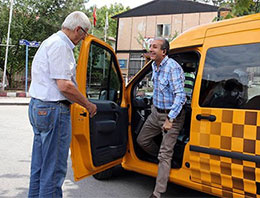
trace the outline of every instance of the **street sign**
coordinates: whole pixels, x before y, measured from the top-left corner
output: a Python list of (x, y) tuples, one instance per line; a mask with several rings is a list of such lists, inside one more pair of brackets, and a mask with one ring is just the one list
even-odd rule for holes
[(19, 41), (20, 46), (21, 45), (25, 45), (31, 47), (39, 47), (40, 43), (41, 42), (33, 41), (28, 41), (24, 39), (20, 40)]
[(26, 77), (25, 84), (25, 92), (27, 92), (28, 76), (28, 51), (29, 49), (27, 48), (32, 47), (38, 47), (40, 46), (40, 42), (32, 41), (28, 41), (24, 39), (20, 40), (19, 39), (19, 44), (21, 45), (25, 45), (26, 47), (26, 70), (25, 79)]
[(19, 45), (27, 45), (28, 41), (23, 39), (21, 40), (19, 40)]

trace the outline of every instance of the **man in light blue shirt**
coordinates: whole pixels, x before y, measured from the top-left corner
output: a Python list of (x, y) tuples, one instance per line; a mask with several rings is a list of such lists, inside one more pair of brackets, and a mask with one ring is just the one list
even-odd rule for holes
[(32, 65), (32, 80), (29, 92), (32, 98), (29, 105), (29, 117), (34, 133), (34, 137), (32, 155), (30, 180), (30, 184), (28, 197), (62, 197), (62, 190), (61, 188), (65, 178), (67, 169), (67, 161), (71, 138), (70, 104), (74, 102), (79, 104), (84, 107), (89, 111), (91, 117), (95, 115), (97, 109), (96, 105), (88, 101), (86, 97), (81, 94), (76, 85), (75, 78), (75, 72), (76, 63), (74, 58), (73, 49), (80, 41), (84, 39), (91, 26), (88, 18), (83, 12), (75, 11), (68, 15), (62, 25), (62, 30), (54, 34), (43, 41), (34, 58)]
[[(141, 131), (137, 138), (138, 144), (148, 153), (153, 156), (158, 156), (159, 163), (158, 166), (158, 174), (156, 180), (156, 184), (153, 193), (150, 197), (153, 198), (160, 198), (162, 193), (166, 191), (168, 179), (171, 167), (171, 162), (173, 154), (173, 149), (179, 133), (183, 126), (185, 115), (183, 108), (186, 99), (186, 95), (184, 89), (184, 79), (185, 81), (184, 73), (180, 65), (172, 59), (168, 57), (169, 47), (169, 43), (166, 39), (160, 38), (155, 38), (150, 47), (150, 59), (154, 61), (152, 64), (153, 74), (152, 78), (153, 80), (153, 104), (152, 111), (145, 122)], [(159, 149), (158, 145), (154, 142), (153, 138), (163, 132), (163, 138)]]

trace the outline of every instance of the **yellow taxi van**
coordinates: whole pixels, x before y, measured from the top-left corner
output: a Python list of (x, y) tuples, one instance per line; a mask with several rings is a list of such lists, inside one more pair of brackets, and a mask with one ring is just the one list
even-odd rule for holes
[[(255, 14), (196, 27), (182, 34), (170, 43), (170, 57), (174, 58), (183, 68), (184, 72), (195, 74), (194, 83), (190, 83), (188, 88), (192, 89), (191, 102), (185, 105), (186, 113), (185, 124), (179, 135), (173, 158), (169, 181), (190, 188), (221, 197), (260, 197), (260, 14)], [(83, 41), (78, 61), (77, 72), (77, 80), (80, 91), (99, 107), (96, 117), (90, 118), (88, 112), (82, 107), (76, 104), (72, 105), (72, 132), (71, 155), (74, 177), (76, 181), (93, 174), (98, 180), (111, 177), (111, 167), (121, 164), (124, 169), (155, 177), (157, 173), (157, 159), (147, 154), (137, 145), (136, 138), (151, 109), (152, 98), (151, 62), (147, 63), (126, 86), (122, 77), (116, 55), (112, 48), (106, 43), (91, 35)], [(155, 141), (160, 144), (161, 137), (157, 136)]]

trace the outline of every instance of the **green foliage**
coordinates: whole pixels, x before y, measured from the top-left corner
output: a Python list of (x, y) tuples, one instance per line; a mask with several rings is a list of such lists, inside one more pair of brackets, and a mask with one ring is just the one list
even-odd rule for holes
[(148, 52), (149, 50), (149, 44), (142, 34), (141, 34), (139, 31), (138, 36), (136, 39), (139, 44)]
[(230, 2), (231, 8), (232, 8), (232, 12), (234, 16), (241, 16), (255, 13), (255, 9), (254, 11), (255, 6), (255, 2), (252, 0), (239, 0), (234, 3), (235, 2)]
[(224, 19), (228, 19), (230, 18), (242, 16), (252, 14), (259, 12), (258, 4), (259, 3), (252, 0), (239, 0), (235, 1), (231, 0), (227, 0), (229, 1), (224, 2), (219, 6), (222, 8), (226, 8), (230, 9), (230, 11), (226, 16), (221, 18), (220, 20)]
[[(93, 35), (103, 40), (104, 40), (104, 31), (106, 19), (106, 12), (108, 12), (108, 22), (109, 26), (107, 32), (107, 38), (110, 37), (116, 38), (117, 28), (117, 20), (115, 19), (110, 18), (115, 15), (126, 11), (130, 9), (130, 7), (126, 7), (126, 8), (120, 3), (115, 3), (114, 5), (110, 5), (110, 7), (104, 6), (100, 8), (96, 8), (96, 16), (97, 20), (96, 22), (96, 26), (92, 28)], [(91, 16), (92, 22), (93, 20), (93, 14), (94, 6), (88, 9), (88, 16)], [(112, 44), (108, 41), (106, 41), (110, 44)]]
[[(19, 46), (19, 40), (24, 39), (31, 41), (36, 41), (41, 42), (54, 33), (58, 31), (61, 27), (61, 25), (67, 15), (73, 11), (80, 10), (86, 13), (85, 4), (88, 0), (19, 0), (15, 0), (13, 7), (13, 14), (10, 33), (10, 44), (15, 46), (9, 48), (7, 71), (7, 76), (9, 84), (12, 88), (12, 78), (15, 73), (19, 72), (24, 71), (25, 67), (25, 46)], [(0, 3), (0, 44), (6, 44), (6, 40), (8, 27), (9, 15), (9, 11), (10, 3), (6, 0), (2, 0)], [(4, 66), (5, 52), (6, 47), (0, 47), (0, 67), (3, 71)], [(29, 48), (29, 72), (32, 59), (37, 49), (35, 48)]]
[[(139, 31), (138, 36), (136, 39), (137, 41), (144, 49), (145, 50), (148, 52), (149, 51), (150, 43), (150, 39), (146, 39)], [(178, 36), (178, 32), (176, 30), (174, 34), (175, 35), (169, 35), (167, 38), (168, 41), (170, 42), (175, 38)]]
[(229, 9), (231, 11), (224, 17), (216, 18), (213, 20), (221, 20), (228, 19), (241, 16), (257, 13), (259, 13), (260, 11), (260, 9), (259, 0), (201, 0), (207, 3), (211, 3), (215, 5), (220, 7), (220, 9), (223, 8)]
[(175, 31), (174, 35), (169, 35), (168, 40), (170, 42), (177, 37), (179, 33), (176, 31)]

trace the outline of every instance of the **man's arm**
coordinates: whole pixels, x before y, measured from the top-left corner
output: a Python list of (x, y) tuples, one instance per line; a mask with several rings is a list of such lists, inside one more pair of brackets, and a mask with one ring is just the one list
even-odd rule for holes
[[(172, 69), (170, 74), (169, 77), (170, 90), (174, 91), (173, 92), (174, 97), (175, 96), (173, 104), (172, 104), (170, 113), (167, 115), (171, 118), (176, 118), (181, 111), (182, 107), (185, 103), (186, 99), (186, 94), (184, 90), (184, 81), (185, 79), (183, 71), (181, 67), (179, 65)], [(177, 62), (176, 64), (178, 64)]]
[[(186, 96), (184, 89), (184, 74), (180, 66), (171, 71), (171, 75), (169, 77), (170, 90), (173, 90), (175, 96), (173, 105), (172, 105), (170, 113), (168, 115), (169, 118), (173, 118), (175, 119), (181, 111), (182, 107), (183, 106), (185, 102)], [(172, 127), (172, 122), (169, 121), (167, 117), (163, 126), (163, 130), (169, 131)]]
[(82, 95), (76, 86), (75, 86), (73, 82), (69, 80), (57, 79), (56, 82), (59, 89), (63, 95), (71, 101), (75, 102), (84, 107), (89, 111), (90, 115), (90, 117), (93, 117), (96, 113), (97, 109), (96, 105), (88, 101), (88, 99)]

